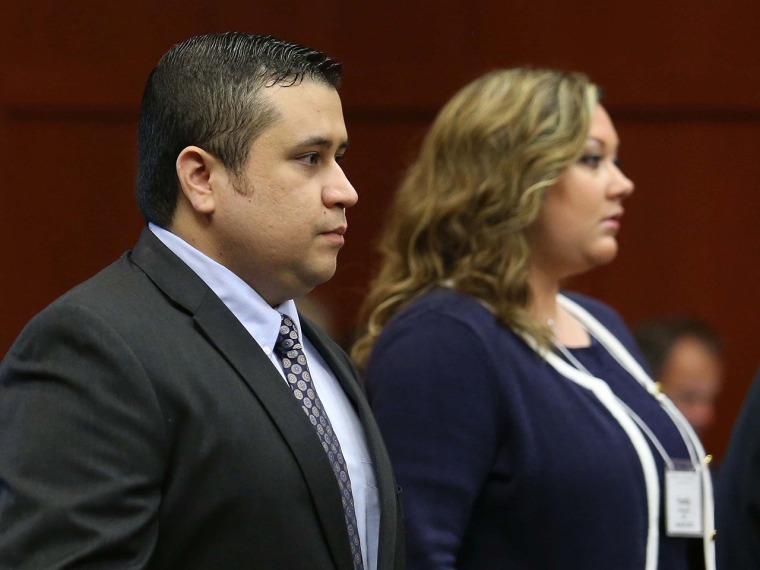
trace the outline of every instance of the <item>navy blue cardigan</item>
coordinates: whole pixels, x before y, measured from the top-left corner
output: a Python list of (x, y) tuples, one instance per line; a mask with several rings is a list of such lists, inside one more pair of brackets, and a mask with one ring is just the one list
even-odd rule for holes
[[(559, 374), (513, 333), (499, 324), (487, 309), (472, 298), (448, 289), (438, 289), (415, 301), (389, 321), (374, 348), (365, 374), (369, 399), (384, 435), (402, 492), (406, 519), (408, 569), (491, 568), (638, 570), (644, 568), (647, 528), (646, 492), (641, 463), (626, 433), (591, 393)], [(577, 358), (594, 374), (607, 380), (614, 392), (643, 418), (672, 456), (686, 456), (686, 448), (671, 420), (649, 394), (596, 342), (590, 348), (575, 350)], [(667, 538), (662, 530), (660, 536), (659, 570), (702, 568), (700, 540)], [(641, 361), (631, 336), (620, 317), (604, 304), (579, 295), (569, 296), (590, 312)], [(655, 454), (661, 476), (664, 462)]]

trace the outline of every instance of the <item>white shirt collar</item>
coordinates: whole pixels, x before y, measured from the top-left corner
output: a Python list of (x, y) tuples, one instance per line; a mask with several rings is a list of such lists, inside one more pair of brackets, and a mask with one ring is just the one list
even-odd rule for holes
[(302, 339), (303, 337), (294, 300), (289, 300), (273, 308), (252, 288), (233, 272), (204, 254), (171, 232), (152, 223), (147, 225), (157, 238), (185, 263), (205, 282), (243, 325), (267, 354), (275, 344), (278, 336), (281, 323), (280, 313), (287, 314), (294, 322)]

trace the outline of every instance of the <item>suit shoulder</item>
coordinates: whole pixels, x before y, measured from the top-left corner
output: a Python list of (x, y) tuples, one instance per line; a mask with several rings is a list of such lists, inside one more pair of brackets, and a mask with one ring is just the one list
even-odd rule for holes
[(70, 303), (96, 305), (100, 299), (106, 300), (122, 296), (131, 289), (139, 287), (139, 283), (145, 280), (145, 274), (129, 260), (129, 252), (126, 252), (115, 261), (94, 275), (71, 289), (59, 297), (51, 305)]
[(137, 321), (141, 321), (147, 318), (154, 318), (161, 305), (166, 305), (160, 293), (151, 283), (145, 274), (129, 260), (129, 254), (125, 253), (120, 258), (91, 277), (63, 294), (34, 316), (23, 329), (18, 339), (33, 334), (39, 334), (52, 329), (79, 328), (79, 335), (96, 334), (93, 330), (129, 328)]

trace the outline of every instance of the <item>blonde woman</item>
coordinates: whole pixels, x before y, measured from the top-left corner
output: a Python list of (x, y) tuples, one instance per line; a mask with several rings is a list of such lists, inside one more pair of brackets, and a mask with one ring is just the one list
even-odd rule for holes
[(366, 302), (367, 331), (352, 352), (365, 374), (370, 400), (390, 451), (405, 506), (409, 568), (542, 568), (618, 570), (714, 568), (712, 490), (701, 444), (683, 417), (657, 390), (643, 367), (629, 331), (616, 313), (596, 300), (562, 291), (563, 280), (614, 260), (625, 200), (633, 193), (633, 183), (621, 172), (617, 159), (619, 140), (611, 119), (599, 102), (598, 89), (580, 74), (534, 69), (492, 71), (464, 88), (441, 110), (399, 190), (380, 244), (384, 260)]

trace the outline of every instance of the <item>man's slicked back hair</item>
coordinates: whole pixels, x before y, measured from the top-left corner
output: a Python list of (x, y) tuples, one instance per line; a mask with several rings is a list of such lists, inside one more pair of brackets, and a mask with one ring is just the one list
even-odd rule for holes
[(250, 145), (261, 132), (277, 119), (275, 109), (261, 97), (261, 90), (275, 85), (290, 86), (299, 84), (305, 79), (322, 83), (336, 89), (340, 86), (341, 64), (314, 49), (266, 36), (229, 32), (194, 37), (172, 47), (161, 59), (149, 77), (143, 94), (138, 133), (137, 201), (145, 220), (163, 227), (170, 225), (175, 210), (179, 186), (176, 170), (176, 160), (181, 151), (188, 146), (198, 146), (220, 160), (233, 175), (239, 175), (246, 162)]

